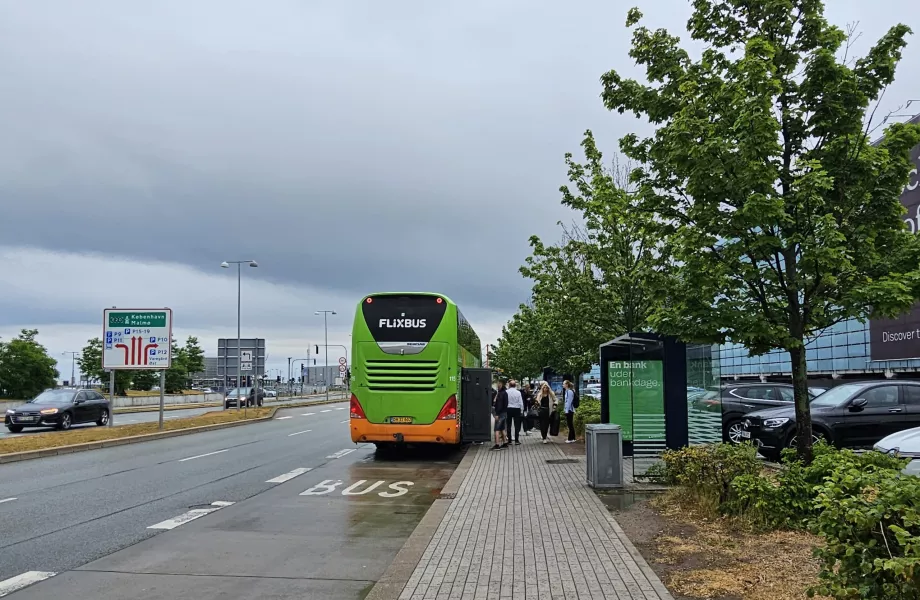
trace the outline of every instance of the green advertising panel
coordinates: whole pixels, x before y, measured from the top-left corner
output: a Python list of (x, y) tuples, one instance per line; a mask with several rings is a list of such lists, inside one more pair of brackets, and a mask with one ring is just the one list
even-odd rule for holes
[(662, 360), (642, 360), (640, 361), (612, 361), (608, 363), (608, 390), (610, 422), (621, 426), (624, 441), (665, 440), (664, 413), (663, 365)]

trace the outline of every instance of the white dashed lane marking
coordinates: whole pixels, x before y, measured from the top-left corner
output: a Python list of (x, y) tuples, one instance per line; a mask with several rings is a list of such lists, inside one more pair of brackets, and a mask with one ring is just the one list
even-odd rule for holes
[(166, 520), (151, 526), (146, 529), (154, 529), (171, 530), (181, 525), (192, 521), (225, 507), (234, 504), (231, 502), (219, 501), (212, 503), (210, 507), (201, 509), (194, 509), (180, 515), (171, 519)]
[(294, 418), (291, 416), (284, 416), (282, 417), (278, 417), (274, 420), (282, 420)]
[(267, 480), (266, 483), (283, 483), (310, 471), (313, 469), (311, 468), (298, 468), (286, 473), (281, 475), (277, 477)]
[(335, 408), (335, 410), (344, 410), (347, 408), (345, 407), (339, 407)]
[(225, 449), (217, 451), (208, 453), (200, 455), (193, 456), (178, 460), (178, 462), (183, 462), (204, 457), (210, 456), (222, 453), (229, 451), (229, 449)]
[(289, 434), (288, 433), (288, 437), (289, 437), (302, 434), (305, 433), (311, 432), (313, 430), (306, 430), (297, 432)]
[(31, 585), (52, 577), (56, 574), (53, 572), (29, 571), (0, 582), (0, 597), (3, 597)]
[(0, 499), (0, 504), (1, 504), (17, 500), (17, 498), (16, 497), (12, 497), (10, 498)]
[(355, 451), (355, 449), (344, 449), (326, 457), (328, 459), (335, 459), (340, 458)]
[(304, 413), (300, 415), (303, 416), (311, 416), (315, 414), (316, 413)]
[(322, 410), (319, 412), (323, 413), (327, 413), (333, 411), (330, 409), (324, 409), (326, 410)]
[(341, 424), (350, 423), (350, 419), (348, 420), (344, 420), (340, 422)]

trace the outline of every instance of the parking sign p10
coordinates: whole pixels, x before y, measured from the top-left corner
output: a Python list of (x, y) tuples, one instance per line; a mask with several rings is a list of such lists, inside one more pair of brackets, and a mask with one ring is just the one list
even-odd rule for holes
[(163, 370), (171, 367), (171, 336), (172, 314), (169, 308), (160, 309), (104, 309), (104, 316), (102, 364), (104, 369)]

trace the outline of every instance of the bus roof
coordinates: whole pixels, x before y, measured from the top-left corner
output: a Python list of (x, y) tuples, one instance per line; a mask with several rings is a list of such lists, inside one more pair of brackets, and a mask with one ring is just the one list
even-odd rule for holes
[(366, 294), (362, 299), (370, 297), (389, 296), (415, 295), (420, 296), (435, 296), (443, 298), (449, 304), (456, 306), (456, 303), (451, 300), (447, 295), (441, 293), (431, 292), (378, 292), (374, 293)]

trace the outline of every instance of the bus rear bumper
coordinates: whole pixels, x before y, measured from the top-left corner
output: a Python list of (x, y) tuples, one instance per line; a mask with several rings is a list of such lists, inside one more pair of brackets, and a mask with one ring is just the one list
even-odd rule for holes
[(352, 419), (350, 425), (352, 441), (356, 443), (369, 442), (435, 443), (446, 444), (458, 444), (460, 439), (456, 421), (450, 420), (437, 421), (431, 424), (425, 425), (381, 424), (371, 423), (364, 419)]

